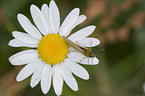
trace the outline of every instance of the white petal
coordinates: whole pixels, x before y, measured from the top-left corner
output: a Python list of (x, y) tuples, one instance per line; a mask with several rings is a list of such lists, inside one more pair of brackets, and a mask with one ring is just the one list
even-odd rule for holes
[(50, 18), (50, 22), (52, 29), (53, 34), (54, 33), (58, 33), (60, 25), (60, 17), (59, 10), (55, 2), (53, 1), (55, 0), (51, 0), (50, 2), (49, 9), (50, 9), (49, 14)]
[(78, 52), (77, 50), (70, 46), (69, 49), (69, 51)]
[(42, 62), (40, 67), (34, 72), (31, 79), (31, 83), (30, 84), (32, 88), (36, 86), (39, 82), (41, 79), (41, 75), (45, 65), (47, 64), (43, 62)]
[(38, 44), (39, 42), (40, 41), (34, 38), (28, 34), (16, 31), (15, 31), (11, 33), (13, 34), (13, 36), (20, 41), (25, 43), (28, 44)]
[(67, 38), (69, 39), (74, 42), (74, 41), (79, 40), (85, 38), (91, 34), (92, 34), (96, 27), (94, 26), (90, 26), (86, 27), (76, 32)]
[(85, 58), (86, 56), (76, 51), (70, 51), (70, 53), (68, 53), (67, 57), (72, 60), (76, 62), (79, 62)]
[(32, 24), (27, 17), (21, 14), (18, 14), (17, 17), (19, 22), (25, 31), (33, 37), (39, 40), (42, 39), (42, 35), (40, 33), (36, 28), (33, 24), (32, 26)]
[(87, 57), (84, 55), (76, 51), (72, 50), (72, 51), (69, 52), (71, 53), (68, 53), (67, 57), (73, 61), (83, 64), (90, 65), (95, 65), (99, 63), (99, 60), (95, 57), (93, 58)]
[(69, 69), (77, 76), (83, 79), (88, 80), (89, 79), (89, 75), (87, 71), (85, 71), (87, 70), (83, 68), (83, 67), (76, 63), (68, 59), (67, 58), (65, 63), (67, 67), (68, 66)]
[(99, 63), (99, 61), (96, 57), (92, 58), (87, 58), (87, 57), (83, 59), (82, 58), (81, 62), (78, 63), (89, 65), (95, 65)]
[(12, 65), (21, 65), (32, 62), (32, 61), (36, 61), (37, 60), (39, 56), (37, 52), (37, 50), (31, 50), (33, 49), (29, 50), (26, 50), (15, 54), (10, 57), (9, 60), (10, 61)]
[(84, 21), (86, 20), (84, 19), (88, 18), (84, 15), (80, 15), (77, 19), (74, 25), (73, 26), (65, 36), (67, 37), (69, 35), (73, 28), (74, 28), (78, 25)]
[(46, 20), (48, 27), (47, 25), (48, 29), (48, 33), (52, 33), (51, 25), (50, 22), (49, 13), (49, 9), (47, 5), (48, 4), (43, 4), (41, 8), (42, 13), (43, 13)]
[(62, 24), (60, 28), (59, 34), (62, 36), (66, 36), (71, 28), (73, 27), (77, 20), (78, 19), (79, 13), (80, 12), (79, 8), (76, 8), (72, 10), (68, 15)]
[(55, 92), (57, 95), (61, 95), (62, 94), (63, 80), (60, 69), (60, 64), (57, 64), (53, 66), (53, 85)]
[[(79, 40), (78, 41), (79, 44), (86, 47), (92, 47), (96, 46), (100, 44), (100, 41), (99, 40), (95, 38), (89, 38), (91, 37), (87, 38), (86, 38)], [(76, 43), (77, 43), (77, 42), (76, 41)]]
[(30, 63), (25, 66), (19, 73), (16, 78), (16, 79), (18, 82), (23, 80), (27, 78), (29, 76), (38, 68), (40, 67), (38, 66), (40, 66), (42, 62), (41, 59), (38, 59), (38, 60)]
[(78, 85), (75, 78), (73, 76), (71, 72), (71, 69), (70, 71), (64, 63), (65, 63), (65, 61), (60, 64), (61, 72), (63, 78), (66, 83), (72, 90), (77, 91), (78, 89)]
[(47, 35), (48, 33), (48, 27), (47, 23), (43, 14), (37, 6), (33, 5), (31, 5), (30, 10), (33, 20), (40, 31), (43, 35)]
[(41, 80), (41, 88), (43, 93), (46, 94), (47, 94), (50, 88), (51, 84), (51, 65), (49, 64), (45, 64), (45, 66), (42, 73)]
[(74, 27), (75, 27), (81, 23), (86, 20), (87, 17), (84, 15), (80, 15), (77, 20), (75, 24), (74, 23)]
[(34, 48), (38, 47), (38, 44), (27, 44), (16, 39), (11, 39), (13, 40), (10, 40), (8, 45), (14, 47), (27, 47)]

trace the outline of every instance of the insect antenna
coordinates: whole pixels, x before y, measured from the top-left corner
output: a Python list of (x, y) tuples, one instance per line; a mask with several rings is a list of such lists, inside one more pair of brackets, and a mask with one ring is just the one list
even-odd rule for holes
[(76, 41), (80, 46), (80, 44), (76, 39)]
[[(92, 62), (91, 61), (91, 66), (93, 63), (93, 58), (90, 58)], [(90, 51), (91, 49), (92, 41), (91, 40), (90, 47)], [(93, 66), (92, 67), (93, 69)]]
[(104, 51), (106, 49), (104, 48), (99, 51)]

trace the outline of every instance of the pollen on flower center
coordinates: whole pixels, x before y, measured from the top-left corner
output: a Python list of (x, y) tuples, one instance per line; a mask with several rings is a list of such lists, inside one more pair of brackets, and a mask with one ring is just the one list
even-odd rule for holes
[(47, 63), (48, 64), (55, 65), (53, 64), (61, 63), (66, 57), (68, 53), (68, 50), (69, 48), (67, 44), (62, 38), (59, 34), (50, 34), (43, 36), (43, 37), (40, 41), (38, 46), (37, 49), (39, 55), (42, 60), (43, 61)]

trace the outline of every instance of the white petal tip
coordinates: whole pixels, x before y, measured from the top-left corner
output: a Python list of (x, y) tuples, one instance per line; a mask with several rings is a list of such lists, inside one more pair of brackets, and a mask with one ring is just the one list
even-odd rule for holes
[[(98, 61), (97, 63), (93, 63), (92, 65), (96, 65), (100, 63)], [(88, 65), (89, 65), (89, 64), (88, 63)]]
[(101, 43), (98, 39), (97, 45), (99, 45)]
[(81, 15), (86, 19), (87, 17), (85, 15)]
[(41, 8), (41, 10), (46, 7), (48, 7), (47, 4), (43, 4)]
[(45, 94), (47, 94), (47, 92), (42, 92)]
[(91, 65), (96, 65), (100, 62), (99, 61), (95, 56), (93, 59), (93, 64)]
[(54, 0), (51, 0), (51, 2), (53, 1), (56, 2)]
[(30, 85), (33, 89), (35, 86), (37, 86), (32, 83), (30, 83)]
[(11, 57), (8, 58), (9, 62), (11, 62)]
[(93, 25), (89, 26), (93, 28), (92, 29), (96, 30), (94, 29), (97, 27)]
[(32, 85), (31, 84), (31, 88), (34, 88), (36, 86)]
[(45, 94), (49, 93), (47, 92), (49, 91), (43, 90), (41, 91)]
[(19, 79), (21, 78), (16, 77), (16, 81), (18, 82), (23, 81)]
[(30, 6), (30, 10), (31, 10), (35, 7), (37, 7), (37, 6), (33, 4)]
[(84, 78), (84, 80), (89, 80), (89, 78)]
[(80, 16), (83, 20), (81, 23), (87, 19), (88, 18), (84, 15), (80, 15)]
[(82, 78), (85, 80), (89, 80), (89, 74), (86, 78)]
[(33, 4), (29, 7), (34, 7), (36, 5)]
[(12, 57), (9, 57), (8, 59), (11, 64), (14, 65), (15, 65), (15, 62), (13, 62)]
[(51, 0), (50, 3), (55, 3), (55, 1), (53, 0)]
[(15, 45), (16, 41), (17, 40), (13, 39), (9, 41), (8, 45), (14, 47), (18, 47), (16, 46)]
[[(43, 4), (42, 7), (48, 7), (47, 4)], [(41, 9), (42, 9), (42, 8), (41, 7)]]
[(43, 4), (42, 6), (47, 6), (47, 4)]
[(32, 89), (33, 88), (36, 87), (34, 85), (30, 85)]
[(96, 65), (99, 64), (99, 60), (97, 59), (94, 64)]
[(19, 75), (19, 73), (16, 78), (16, 81), (19, 82), (23, 81), (23, 80)]
[(73, 9), (76, 10), (78, 12), (81, 10), (78, 8)]
[(22, 14), (18, 14), (17, 17), (18, 19), (21, 15), (22, 17)]
[(12, 46), (11, 41), (9, 41), (8, 45), (11, 46)]
[(75, 89), (74, 90), (74, 91), (78, 91), (78, 88), (77, 88)]
[(57, 96), (59, 96), (63, 93), (62, 92), (58, 92), (57, 94), (56, 92)]

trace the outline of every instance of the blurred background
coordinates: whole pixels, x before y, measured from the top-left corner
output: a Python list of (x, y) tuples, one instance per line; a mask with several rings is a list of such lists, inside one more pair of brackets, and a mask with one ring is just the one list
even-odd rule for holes
[[(73, 8), (78, 7), (81, 9), (81, 14), (87, 15), (87, 20), (80, 25), (75, 28), (72, 33), (81, 28), (85, 27), (89, 25), (96, 25), (97, 27), (95, 31), (91, 36), (97, 38), (101, 41), (100, 45), (92, 49), (95, 53), (100, 62), (97, 66), (89, 66), (81, 65), (87, 69), (90, 75), (90, 79), (86, 81), (74, 76), (77, 80), (79, 87), (79, 91), (75, 92), (73, 91), (64, 83), (62, 96), (144, 96), (143, 85), (145, 81), (145, 0), (55, 0), (59, 8), (61, 15), (61, 23), (67, 15)], [(24, 66), (13, 66), (9, 63), (8, 58), (17, 52), (28, 49), (24, 47), (22, 48), (15, 48), (8, 46), (8, 42), (13, 38), (11, 32), (16, 30), (20, 31), (24, 31), (18, 22), (17, 18), (17, 14), (20, 13), (24, 14), (26, 16), (33, 22), (30, 14), (30, 5), (33, 4), (37, 5), (40, 9), (43, 3), (49, 4), (50, 0), (0, 0), (0, 96), (56, 96), (52, 86), (47, 95), (43, 94), (40, 88), (40, 83), (33, 89), (29, 85), (31, 77), (30, 77), (23, 81), (18, 83), (15, 79), (17, 74)]]

